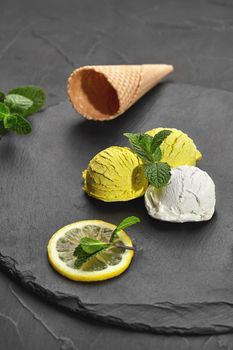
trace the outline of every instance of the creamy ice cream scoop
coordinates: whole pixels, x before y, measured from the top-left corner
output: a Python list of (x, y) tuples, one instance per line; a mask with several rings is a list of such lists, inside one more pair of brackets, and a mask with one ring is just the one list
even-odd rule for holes
[(163, 156), (161, 160), (163, 162), (167, 162), (171, 167), (175, 167), (183, 165), (196, 165), (196, 162), (200, 160), (202, 156), (201, 152), (197, 149), (192, 139), (185, 133), (180, 130), (173, 128), (156, 128), (145, 132), (151, 136), (153, 136), (162, 130), (166, 129), (172, 131), (170, 135), (164, 140), (160, 147), (162, 152)]
[(90, 161), (87, 169), (83, 172), (84, 182), (84, 191), (90, 196), (106, 202), (123, 201), (127, 201), (144, 195), (147, 188), (148, 184), (143, 172), (142, 163), (141, 159), (127, 147), (112, 146), (100, 152)]
[(205, 221), (211, 219), (214, 213), (216, 200), (215, 197), (215, 185), (212, 179), (205, 171), (193, 166), (182, 166), (172, 169), (170, 182), (165, 187), (158, 189), (150, 185), (145, 194), (145, 205), (150, 216), (157, 219), (165, 221), (176, 222)]

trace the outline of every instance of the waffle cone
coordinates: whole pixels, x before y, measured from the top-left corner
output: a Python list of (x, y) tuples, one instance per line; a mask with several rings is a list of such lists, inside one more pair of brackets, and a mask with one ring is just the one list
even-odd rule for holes
[(173, 66), (162, 64), (150, 64), (146, 65), (132, 65), (86, 66), (75, 70), (70, 76), (68, 80), (68, 95), (73, 106), (79, 113), (88, 119), (99, 120), (110, 120), (115, 118), (123, 113), (148, 91), (157, 84), (165, 77), (173, 71)]

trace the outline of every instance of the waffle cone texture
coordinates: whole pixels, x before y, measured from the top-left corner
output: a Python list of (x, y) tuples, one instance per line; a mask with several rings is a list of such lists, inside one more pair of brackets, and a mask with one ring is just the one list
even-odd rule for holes
[(122, 114), (147, 92), (161, 81), (165, 77), (173, 71), (173, 65), (157, 64), (146, 64), (144, 65), (126, 65), (92, 66), (84, 66), (73, 71), (68, 80), (68, 95), (73, 106), (81, 115), (88, 119), (101, 121), (113, 119)]

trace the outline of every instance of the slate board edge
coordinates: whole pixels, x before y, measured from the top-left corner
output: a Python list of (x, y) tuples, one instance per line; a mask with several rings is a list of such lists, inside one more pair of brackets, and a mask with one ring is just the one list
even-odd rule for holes
[[(229, 333), (233, 332), (233, 326), (231, 325), (210, 324), (209, 326), (200, 327), (198, 326), (187, 328), (172, 326), (167, 327), (163, 326), (151, 326), (141, 323), (127, 323), (119, 318), (111, 316), (104, 316), (94, 312), (89, 309), (89, 306), (85, 306), (77, 296), (59, 293), (54, 293), (39, 285), (29, 271), (19, 271), (17, 268), (17, 262), (12, 259), (11, 257), (5, 256), (0, 251), (0, 263), (1, 269), (9, 275), (23, 287), (54, 305), (78, 315), (108, 324), (134, 331), (148, 332), (158, 334), (168, 334), (191, 335), (207, 335)], [(173, 311), (178, 312), (181, 307), (186, 308), (186, 312), (191, 312), (193, 315), (193, 308), (207, 307), (211, 307), (211, 304), (201, 303), (196, 304), (192, 303), (182, 304), (183, 305), (169, 304), (173, 309)], [(222, 312), (224, 313), (225, 304), (226, 305), (231, 308), (233, 314), (233, 304), (226, 303), (222, 302)], [(166, 308), (168, 303), (160, 303), (157, 307), (155, 304), (155, 309), (159, 312), (163, 304)]]

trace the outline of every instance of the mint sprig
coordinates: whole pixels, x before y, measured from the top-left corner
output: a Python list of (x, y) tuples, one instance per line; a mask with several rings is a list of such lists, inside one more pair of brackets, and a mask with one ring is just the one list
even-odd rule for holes
[(24, 118), (37, 112), (44, 106), (46, 98), (44, 93), (42, 89), (36, 86), (23, 86), (12, 90), (6, 95), (0, 91), (0, 133), (3, 134), (8, 130), (10, 130), (19, 134), (24, 135), (30, 133), (32, 129), (30, 123)]
[(93, 239), (89, 237), (85, 237), (81, 238), (80, 243), (75, 249), (73, 254), (76, 258), (75, 263), (75, 268), (81, 268), (83, 264), (87, 262), (88, 260), (96, 255), (102, 251), (105, 250), (116, 247), (117, 248), (134, 250), (134, 248), (130, 246), (129, 247), (121, 244), (119, 244), (115, 241), (117, 237), (117, 233), (120, 231), (137, 223), (141, 221), (137, 216), (132, 216), (124, 219), (113, 231), (110, 238), (109, 242), (105, 242), (100, 240)]
[(166, 129), (159, 132), (153, 137), (149, 135), (145, 134), (141, 134), (127, 133), (124, 134), (128, 139), (130, 143), (132, 150), (142, 159), (144, 164), (143, 167), (144, 173), (149, 183), (155, 187), (160, 188), (164, 186), (169, 182), (171, 175), (171, 169), (168, 163), (160, 162), (162, 158), (162, 152), (160, 146), (165, 139), (171, 134), (171, 131)]

